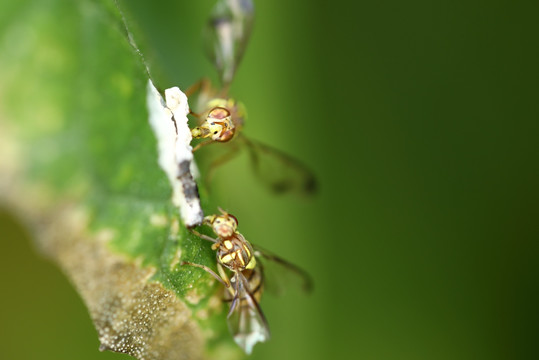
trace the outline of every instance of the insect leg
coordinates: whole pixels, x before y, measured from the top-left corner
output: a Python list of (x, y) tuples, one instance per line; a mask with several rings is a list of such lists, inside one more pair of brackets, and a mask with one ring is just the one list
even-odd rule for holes
[(218, 271), (220, 276), (228, 285), (229, 290), (231, 290), (230, 288), (230, 284), (231, 282), (228, 276), (224, 270), (221, 264), (219, 263), (218, 262), (217, 267)]
[(215, 243), (219, 243), (219, 240), (217, 239), (211, 238), (211, 237), (204, 234), (202, 234), (197, 231), (193, 229), (189, 229), (190, 232), (199, 237), (205, 240)]
[(240, 301), (240, 284), (241, 286), (239, 279), (237, 278), (237, 274), (235, 274), (236, 280), (234, 283), (234, 296), (232, 301), (230, 307), (227, 317), (228, 319), (232, 315), (237, 306), (239, 301)]
[(208, 89), (209, 85), (209, 80), (206, 78), (202, 78), (202, 79), (198, 81), (185, 90), (184, 93), (187, 97), (189, 97), (201, 90), (203, 90)]
[(202, 115), (194, 112), (190, 109), (189, 110), (189, 114), (198, 119), (200, 119)]
[(212, 270), (208, 267), (204, 265), (192, 263), (190, 262), (182, 261), (181, 264), (181, 266), (187, 265), (196, 267), (200, 268), (204, 270), (210, 274), (222, 284), (226, 287), (230, 287), (230, 283), (224, 280)]
[(192, 151), (194, 152), (201, 148), (202, 147), (210, 144), (216, 142), (210, 139), (199, 143), (194, 147)]

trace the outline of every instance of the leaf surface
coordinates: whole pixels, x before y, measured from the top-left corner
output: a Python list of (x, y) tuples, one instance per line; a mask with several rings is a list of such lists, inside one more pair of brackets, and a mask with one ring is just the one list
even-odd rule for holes
[(238, 354), (227, 332), (222, 303), (217, 300), (215, 283), (199, 270), (179, 266), (181, 256), (208, 266), (215, 266), (215, 255), (206, 244), (186, 231), (179, 218), (177, 209), (171, 203), (171, 189), (167, 177), (158, 164), (157, 143), (149, 123), (146, 102), (147, 74), (139, 56), (127, 41), (113, 2), (52, 0), (28, 1), (0, 4), (0, 100), (0, 203), (19, 213), (33, 228), (39, 247), (62, 267), (77, 288), (88, 307), (104, 349), (127, 353), (141, 359), (193, 359), (211, 356), (218, 351), (233, 356)]

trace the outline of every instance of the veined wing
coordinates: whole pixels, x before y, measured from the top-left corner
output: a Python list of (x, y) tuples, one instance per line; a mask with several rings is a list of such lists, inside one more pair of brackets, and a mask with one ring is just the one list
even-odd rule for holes
[(312, 171), (305, 165), (296, 159), (279, 150), (246, 137), (241, 132), (237, 132), (234, 139), (228, 143), (221, 143), (217, 146), (207, 146), (212, 149), (205, 150), (206, 164), (206, 184), (209, 188), (212, 180), (218, 168), (225, 164), (240, 154), (243, 148), (248, 152), (251, 163), (251, 167), (257, 180), (272, 191), (278, 194), (292, 193), (305, 196), (311, 196), (315, 194), (317, 190), (317, 183), (316, 178)]
[(252, 0), (219, 0), (213, 10), (206, 30), (205, 43), (208, 55), (217, 68), (224, 89), (227, 89), (233, 78), (244, 53), (252, 29), (254, 17), (254, 6)]
[(246, 136), (238, 136), (239, 140), (243, 141), (248, 149), (254, 172), (257, 178), (263, 183), (277, 193), (295, 193), (303, 195), (313, 195), (317, 189), (317, 184), (316, 179), (312, 171), (305, 165), (298, 160), (281, 151), (269, 146), (245, 137)]
[(282, 294), (287, 287), (296, 287), (301, 288), (304, 292), (308, 293), (312, 292), (314, 286), (312, 278), (306, 271), (294, 264), (256, 245), (252, 245), (257, 259), (257, 266), (263, 269), (264, 279), (264, 286), (268, 291), (277, 295)]
[(261, 282), (263, 279), (262, 273), (254, 270), (248, 274), (249, 279), (241, 272), (235, 273), (231, 280), (235, 292), (230, 304), (230, 311), (228, 317), (228, 325), (236, 343), (249, 355), (257, 342), (266, 342), (270, 337), (269, 328), (265, 317), (258, 303), (256, 293), (260, 298), (261, 290)]

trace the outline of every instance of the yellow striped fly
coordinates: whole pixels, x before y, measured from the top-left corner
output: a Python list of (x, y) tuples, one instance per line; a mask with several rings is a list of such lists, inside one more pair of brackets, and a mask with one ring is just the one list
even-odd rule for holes
[(209, 57), (218, 72), (220, 84), (219, 88), (214, 88), (208, 79), (204, 79), (191, 86), (185, 93), (190, 99), (193, 94), (198, 93), (195, 109), (196, 113), (191, 110), (191, 115), (198, 119), (197, 125), (191, 129), (191, 134), (194, 139), (203, 139), (193, 147), (193, 152), (208, 144), (232, 142), (217, 151), (217, 158), (212, 160), (206, 175), (208, 185), (214, 170), (240, 153), (242, 149), (247, 150), (255, 173), (259, 180), (276, 193), (294, 193), (304, 195), (311, 195), (316, 192), (316, 180), (311, 170), (299, 161), (280, 151), (245, 136), (242, 131), (247, 115), (244, 104), (229, 96), (228, 92), (246, 48), (254, 24), (254, 6), (252, 0), (219, 0), (214, 8), (206, 27), (205, 46)]
[(205, 270), (226, 287), (224, 301), (231, 303), (227, 319), (228, 325), (236, 343), (249, 355), (252, 351), (254, 345), (259, 342), (265, 342), (271, 337), (267, 321), (260, 307), (259, 303), (264, 287), (264, 276), (262, 264), (256, 258), (263, 257), (278, 263), (299, 276), (305, 290), (309, 291), (312, 287), (311, 279), (306, 272), (294, 265), (274, 255), (252, 246), (241, 233), (237, 231), (238, 221), (236, 217), (220, 209), (221, 214), (205, 216), (203, 224), (211, 227), (218, 238), (213, 238), (193, 230), (190, 230), (202, 239), (212, 242), (212, 249), (216, 251), (217, 263), (217, 273), (206, 266), (184, 261), (181, 265), (191, 265)]

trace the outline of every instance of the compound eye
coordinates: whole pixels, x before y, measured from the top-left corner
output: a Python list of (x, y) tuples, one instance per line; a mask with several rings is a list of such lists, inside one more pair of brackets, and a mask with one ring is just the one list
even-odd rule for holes
[(234, 215), (230, 214), (227, 215), (230, 217), (235, 221), (237, 227), (239, 224), (239, 223), (237, 219)]
[(229, 110), (225, 108), (221, 107), (214, 107), (208, 114), (208, 118), (214, 119), (217, 120), (222, 120), (230, 116), (231, 115)]
[(219, 137), (218, 141), (222, 142), (226, 142), (232, 139), (235, 133), (234, 129), (230, 130), (227, 130), (222, 133)]

